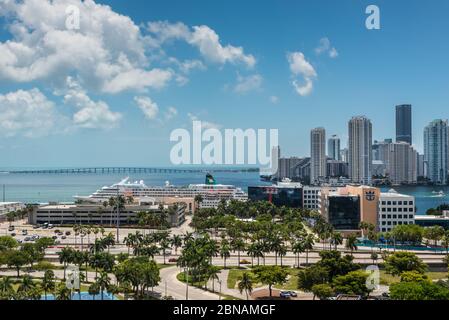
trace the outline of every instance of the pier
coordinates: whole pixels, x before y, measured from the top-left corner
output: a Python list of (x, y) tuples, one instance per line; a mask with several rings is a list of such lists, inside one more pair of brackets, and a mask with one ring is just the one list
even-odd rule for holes
[(14, 170), (5, 172), (3, 173), (14, 174), (85, 174), (139, 174), (143, 173), (152, 174), (165, 174), (188, 173), (211, 173), (224, 172), (228, 173), (259, 172), (259, 168), (238, 168), (234, 169), (226, 168), (228, 169), (213, 168), (209, 169), (201, 168), (156, 168), (134, 167), (93, 167), (91, 168), (71, 168), (49, 169)]

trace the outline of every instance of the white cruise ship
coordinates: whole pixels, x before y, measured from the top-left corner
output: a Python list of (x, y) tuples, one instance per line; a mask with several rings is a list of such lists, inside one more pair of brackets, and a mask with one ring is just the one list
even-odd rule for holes
[(200, 207), (216, 207), (221, 200), (229, 200), (233, 199), (245, 202), (248, 198), (247, 194), (240, 188), (230, 185), (215, 184), (214, 178), (210, 175), (207, 175), (205, 184), (191, 184), (185, 187), (175, 186), (171, 185), (168, 181), (164, 186), (146, 186), (143, 180), (132, 182), (127, 178), (111, 186), (105, 186), (88, 196), (74, 196), (75, 199), (83, 202), (98, 203), (107, 201), (112, 197), (116, 197), (117, 194), (125, 196), (131, 196), (136, 199), (141, 198), (149, 198), (162, 199), (166, 197), (193, 198), (197, 195), (201, 195), (203, 199)]

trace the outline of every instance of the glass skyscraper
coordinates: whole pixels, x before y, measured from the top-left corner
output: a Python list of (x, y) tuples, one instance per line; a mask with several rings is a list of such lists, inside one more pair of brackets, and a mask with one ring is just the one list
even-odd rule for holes
[(396, 108), (396, 142), (406, 142), (412, 144), (412, 105), (397, 105)]
[(448, 147), (449, 129), (447, 120), (438, 119), (431, 122), (424, 130), (424, 160), (427, 165), (426, 171), (427, 173), (427, 177), (433, 182), (437, 184), (446, 184), (448, 181)]

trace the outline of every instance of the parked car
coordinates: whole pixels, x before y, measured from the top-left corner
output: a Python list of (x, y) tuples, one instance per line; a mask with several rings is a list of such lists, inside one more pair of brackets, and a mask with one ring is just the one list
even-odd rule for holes
[(16, 236), (16, 233), (11, 233), (11, 236), (14, 237)]
[(13, 226), (11, 226), (8, 228), (8, 232), (9, 230), (10, 232), (15, 230), (15, 227)]
[(297, 297), (297, 293), (294, 291), (288, 291), (288, 293), (289, 293), (291, 297)]
[(178, 259), (174, 258), (171, 258), (167, 261), (170, 263), (177, 263)]
[(65, 234), (66, 236), (70, 236), (71, 234), (71, 232), (70, 231), (66, 231)]
[(280, 297), (283, 298), (290, 298), (291, 296), (290, 291), (281, 291), (280, 293)]
[(64, 234), (61, 238), (61, 239), (65, 240), (67, 238)]
[(52, 239), (55, 240), (59, 238), (57, 236), (53, 236)]
[(28, 231), (26, 230), (22, 230), (22, 235), (26, 236), (28, 233)]

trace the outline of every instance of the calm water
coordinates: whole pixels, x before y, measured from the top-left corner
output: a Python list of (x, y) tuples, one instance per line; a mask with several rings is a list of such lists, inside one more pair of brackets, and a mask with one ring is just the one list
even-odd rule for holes
[[(5, 184), (5, 201), (19, 201), (29, 203), (41, 203), (53, 201), (60, 202), (72, 202), (74, 195), (88, 195), (94, 192), (103, 186), (108, 186), (119, 181), (126, 176), (122, 174), (52, 174), (48, 175), (42, 174), (29, 174), (25, 175), (17, 174), (0, 174), (0, 200), (4, 199), (1, 188)], [(394, 189), (401, 193), (415, 196), (418, 209), (418, 214), (425, 214), (426, 210), (444, 203), (449, 203), (449, 187), (427, 187), (423, 186), (413, 187), (397, 187)], [(143, 180), (147, 185), (162, 186), (167, 181), (174, 185), (182, 186), (194, 183), (204, 183), (205, 175), (201, 173), (178, 173), (174, 174), (138, 174), (130, 175), (130, 180)], [(266, 184), (268, 183), (260, 181), (258, 172), (232, 173), (217, 173), (213, 175), (218, 183), (235, 185), (242, 188), (246, 191), (248, 186)], [(444, 197), (439, 197), (434, 192), (444, 191)], [(389, 187), (382, 190), (387, 191)]]
[[(89, 195), (104, 186), (109, 186), (125, 178), (127, 174), (14, 174), (0, 174), (0, 199), (3, 199), (2, 190), (2, 185), (5, 185), (5, 201), (19, 201), (29, 203), (62, 202), (74, 202), (73, 195)], [(204, 173), (146, 174), (130, 174), (129, 176), (131, 181), (144, 180), (145, 184), (149, 186), (163, 186), (167, 180), (173, 185), (182, 186), (190, 184), (197, 184), (206, 182)], [(246, 173), (220, 173), (214, 174), (217, 183), (234, 185), (240, 187), (246, 191), (248, 186), (252, 185), (267, 184), (260, 181), (258, 172)]]

